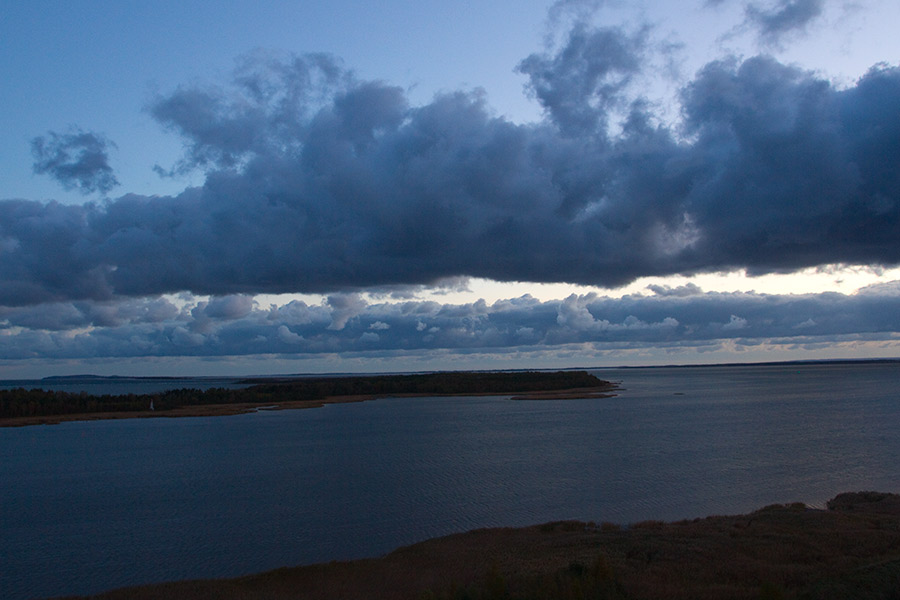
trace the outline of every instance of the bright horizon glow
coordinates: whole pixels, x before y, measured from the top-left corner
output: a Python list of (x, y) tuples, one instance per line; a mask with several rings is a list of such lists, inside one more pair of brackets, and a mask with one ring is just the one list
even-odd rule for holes
[(585, 294), (593, 292), (603, 296), (616, 298), (631, 294), (650, 294), (647, 287), (653, 285), (674, 287), (695, 284), (705, 292), (755, 292), (763, 294), (813, 294), (829, 292), (852, 294), (864, 287), (887, 281), (900, 280), (900, 268), (875, 269), (864, 267), (811, 268), (795, 273), (749, 276), (743, 271), (709, 273), (690, 276), (677, 275), (665, 277), (644, 277), (620, 288), (609, 289), (583, 285), (521, 282), (498, 282), (480, 279), (471, 279), (468, 284), (470, 291), (425, 291), (423, 297), (439, 302), (456, 303), (472, 302), (482, 299), (489, 303), (529, 294), (541, 300), (560, 300), (571, 294)]
[[(483, 300), (488, 304), (519, 297), (528, 294), (542, 301), (561, 300), (572, 294), (581, 295), (592, 293), (616, 299), (626, 295), (650, 295), (649, 286), (667, 286), (671, 288), (693, 284), (705, 292), (731, 293), (736, 292), (754, 292), (762, 294), (819, 294), (829, 292), (850, 295), (865, 287), (885, 282), (900, 280), (900, 268), (874, 268), (866, 266), (834, 266), (830, 267), (809, 268), (795, 273), (750, 276), (744, 271), (706, 273), (691, 276), (677, 275), (665, 277), (643, 277), (621, 288), (605, 288), (585, 285), (561, 283), (501, 282), (478, 278), (461, 278), (457, 281), (429, 288), (415, 288), (402, 291), (419, 300), (427, 300), (445, 304), (465, 304)], [(300, 301), (310, 304), (323, 304), (328, 294), (258, 294), (253, 298), (260, 307), (283, 306), (293, 301)], [(362, 294), (372, 303), (386, 302), (390, 303), (403, 302), (405, 298), (392, 298), (388, 291)]]

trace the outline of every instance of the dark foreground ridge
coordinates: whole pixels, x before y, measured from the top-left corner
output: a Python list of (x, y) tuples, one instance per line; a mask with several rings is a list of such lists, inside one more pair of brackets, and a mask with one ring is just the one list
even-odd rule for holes
[(560, 522), (524, 528), (485, 529), (444, 537), (402, 548), (380, 558), (286, 568), (234, 579), (177, 582), (124, 589), (93, 596), (99, 600), (228, 599), (256, 600), (309, 599), (487, 600), (644, 599), (897, 599), (900, 588), (900, 495), (860, 491), (839, 495), (828, 503), (827, 510), (811, 509), (802, 504), (772, 505), (746, 515), (710, 517), (673, 523), (647, 521), (624, 527), (607, 523)]
[(249, 387), (235, 389), (213, 388), (205, 390), (181, 389), (150, 394), (98, 395), (31, 389), (0, 390), (0, 426), (9, 426), (53, 423), (70, 420), (173, 416), (213, 416), (242, 413), (260, 409), (304, 408), (322, 405), (327, 402), (348, 402), (388, 396), (459, 395), (514, 395), (519, 398), (607, 397), (615, 386), (584, 371), (524, 371), (520, 372), (442, 372), (421, 374), (326, 377), (308, 377), (243, 380)]

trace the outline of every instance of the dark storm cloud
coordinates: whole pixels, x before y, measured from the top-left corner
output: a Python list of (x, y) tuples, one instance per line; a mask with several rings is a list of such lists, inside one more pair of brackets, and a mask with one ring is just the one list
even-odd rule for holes
[(350, 83), (350, 76), (337, 59), (326, 54), (312, 54), (281, 59), (260, 51), (240, 59), (233, 78), (233, 86), (227, 90), (214, 86), (184, 86), (169, 95), (157, 98), (148, 108), (151, 115), (166, 128), (181, 135), (185, 142), (185, 157), (169, 171), (157, 166), (157, 171), (162, 174), (184, 173), (199, 167), (236, 167), (249, 155), (276, 157), (293, 151), (302, 143), (310, 113), (321, 108)]
[(31, 142), (31, 148), (34, 159), (33, 169), (36, 174), (46, 174), (52, 177), (68, 190), (76, 189), (83, 194), (89, 194), (95, 192), (107, 193), (119, 184), (109, 163), (108, 149), (116, 145), (100, 134), (76, 130), (71, 133), (62, 134), (50, 131), (47, 135), (34, 138)]
[(772, 5), (761, 5), (755, 2), (747, 4), (745, 8), (747, 23), (755, 29), (763, 42), (777, 45), (787, 36), (803, 31), (813, 21), (820, 16), (823, 10), (824, 0), (779, 0)]
[(529, 89), (564, 134), (576, 136), (589, 134), (599, 128), (604, 132), (610, 112), (619, 107), (623, 101), (623, 92), (635, 74), (639, 73), (642, 65), (642, 53), (646, 44), (646, 31), (630, 34), (618, 28), (592, 29), (580, 22), (569, 34), (566, 45), (555, 55), (533, 54), (520, 63), (517, 70), (529, 76)]
[(900, 114), (892, 108), (900, 99), (900, 69), (884, 67), (874, 68), (853, 87), (840, 91), (804, 72), (765, 58), (754, 58), (741, 64), (715, 63), (707, 66), (684, 92), (686, 133), (696, 137), (683, 173), (692, 175), (692, 190), (685, 196), (684, 211), (703, 239), (693, 247), (713, 263), (746, 265), (751, 272), (788, 271), (807, 265), (831, 263), (896, 264), (900, 253)]
[[(667, 126), (631, 88), (630, 78), (641, 69), (645, 33), (576, 26), (556, 54), (532, 54), (520, 67), (549, 116), (538, 123), (517, 124), (493, 115), (481, 91), (444, 93), (423, 106), (410, 106), (402, 89), (376, 81), (358, 81), (335, 60), (319, 55), (278, 60), (264, 55), (245, 60), (230, 86), (184, 87), (156, 100), (149, 111), (186, 141), (184, 158), (173, 170), (204, 169), (205, 184), (174, 197), (129, 196), (80, 206), (12, 200), (0, 202), (0, 305), (15, 306), (88, 299), (104, 301), (182, 291), (219, 296), (290, 292), (336, 293), (332, 331), (344, 331), (357, 310), (349, 294), (368, 288), (398, 289), (466, 275), (504, 281), (567, 282), (616, 287), (639, 277), (745, 268), (751, 273), (784, 272), (825, 264), (897, 265), (900, 259), (900, 68), (876, 67), (844, 90), (813, 74), (765, 57), (708, 63), (682, 90), (680, 124)], [(237, 306), (210, 306), (204, 311), (227, 311)], [(625, 115), (613, 128), (608, 114)]]
[(280, 307), (262, 308), (239, 296), (201, 300), (182, 298), (194, 307), (179, 309), (167, 300), (129, 300), (121, 302), (80, 302), (2, 310), (0, 314), (0, 359), (88, 357), (92, 358), (140, 356), (218, 356), (276, 354), (303, 356), (324, 353), (471, 352), (503, 353), (525, 351), (556, 353), (575, 347), (588, 347), (599, 350), (651, 346), (659, 348), (717, 346), (726, 341), (746, 347), (760, 344), (819, 345), (845, 340), (896, 340), (900, 331), (900, 299), (897, 282), (864, 289), (853, 295), (836, 294), (780, 295), (748, 293), (705, 293), (695, 287), (658, 290), (664, 293), (610, 298), (589, 294), (545, 302), (526, 296), (489, 303), (445, 304), (429, 301), (370, 303), (358, 295), (334, 296), (314, 306), (297, 300)]
[(106, 328), (138, 324), (156, 324), (187, 316), (168, 300), (161, 298), (153, 299), (130, 299), (114, 302), (95, 302), (91, 301), (51, 303), (32, 307), (14, 308), (0, 308), (0, 328), (17, 327), (58, 331), (97, 327)]

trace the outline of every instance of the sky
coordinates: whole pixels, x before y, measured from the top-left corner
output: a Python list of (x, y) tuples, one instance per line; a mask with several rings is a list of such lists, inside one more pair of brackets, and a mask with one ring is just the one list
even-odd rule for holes
[(900, 356), (900, 41), (894, 33), (900, 10), (896, 0), (599, 0), (444, 2), (387, 0), (372, 8), (356, 2), (305, 3), (179, 0), (54, 2), (3, 2), (0, 110), (0, 379), (91, 373), (106, 375), (206, 375), (587, 367)]

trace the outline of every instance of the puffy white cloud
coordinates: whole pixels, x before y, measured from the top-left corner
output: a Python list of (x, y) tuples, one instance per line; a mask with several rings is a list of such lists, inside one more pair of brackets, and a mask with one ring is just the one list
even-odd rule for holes
[(298, 344), (303, 342), (304, 340), (303, 336), (293, 332), (285, 325), (280, 325), (277, 329), (277, 335), (279, 340), (288, 344)]
[(340, 294), (327, 297), (327, 303), (332, 309), (331, 320), (328, 329), (339, 331), (343, 329), (351, 318), (355, 317), (361, 313), (367, 305), (365, 300), (359, 294)]
[(223, 297), (214, 297), (209, 301), (204, 310), (205, 314), (208, 318), (231, 320), (241, 318), (249, 314), (253, 307), (253, 300), (252, 296), (246, 295), (231, 295)]

